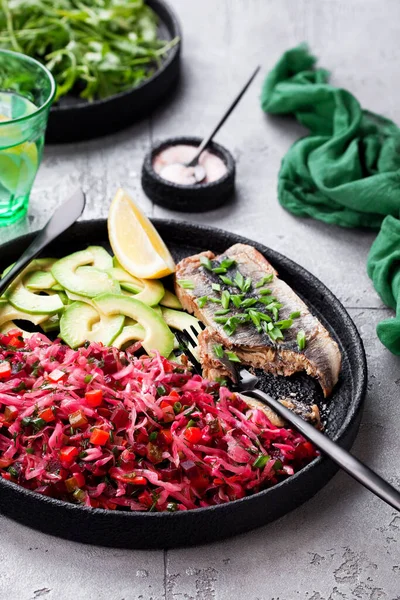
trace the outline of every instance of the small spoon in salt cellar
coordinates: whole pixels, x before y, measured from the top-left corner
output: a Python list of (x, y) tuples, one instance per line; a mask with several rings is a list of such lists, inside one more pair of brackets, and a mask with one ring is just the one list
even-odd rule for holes
[(247, 82), (224, 113), (209, 135), (205, 137), (197, 149), (195, 156), (188, 162), (181, 165), (177, 164), (179, 163), (168, 165), (161, 171), (160, 175), (168, 178), (167, 171), (175, 170), (179, 167), (189, 167), (194, 169), (191, 174), (194, 178), (196, 183), (201, 183), (206, 177), (206, 172), (203, 166), (199, 164), (199, 159), (201, 155), (230, 115), (241, 99), (247, 90), (260, 69), (258, 65)]

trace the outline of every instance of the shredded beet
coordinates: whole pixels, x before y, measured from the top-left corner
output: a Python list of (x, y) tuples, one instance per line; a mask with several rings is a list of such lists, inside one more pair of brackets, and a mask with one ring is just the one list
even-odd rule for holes
[(52, 342), (39, 333), (24, 341), (16, 330), (0, 337), (0, 472), (2, 477), (41, 494), (91, 507), (148, 511), (179, 511), (219, 504), (238, 499), (271, 486), (302, 468), (317, 455), (315, 448), (293, 429), (275, 427), (261, 410), (249, 408), (241, 397), (227, 389), (193, 374), (183, 366), (157, 355), (153, 357), (135, 355), (140, 346), (136, 344), (124, 351), (94, 343), (74, 351), (58, 341)]

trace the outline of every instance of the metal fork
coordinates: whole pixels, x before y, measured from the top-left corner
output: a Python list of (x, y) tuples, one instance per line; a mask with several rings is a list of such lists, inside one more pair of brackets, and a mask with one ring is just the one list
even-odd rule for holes
[[(243, 367), (238, 367), (224, 356), (220, 361), (228, 369), (234, 384), (234, 389), (257, 399), (266, 404), (293, 426), (306, 438), (314, 444), (319, 450), (330, 458), (351, 476), (396, 510), (400, 511), (400, 492), (375, 472), (310, 424), (284, 406), (278, 401), (256, 387), (259, 382), (258, 378)], [(202, 375), (202, 368), (191, 349), (197, 347), (192, 336), (185, 328), (182, 332), (176, 332), (176, 336), (179, 342), (181, 349), (188, 357), (196, 373)], [(197, 339), (198, 331), (192, 326), (191, 330)], [(200, 328), (205, 329), (204, 325), (200, 323)]]

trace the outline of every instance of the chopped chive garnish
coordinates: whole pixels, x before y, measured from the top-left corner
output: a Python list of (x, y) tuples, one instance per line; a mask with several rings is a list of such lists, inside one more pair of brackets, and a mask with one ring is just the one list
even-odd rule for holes
[(290, 319), (295, 319), (300, 317), (301, 315), (300, 311), (295, 311), (290, 314)]
[(259, 468), (263, 468), (267, 463), (270, 459), (270, 457), (271, 456), (262, 454), (258, 456), (258, 458), (254, 461), (253, 466), (254, 467)]
[(217, 298), (211, 297), (210, 297), (207, 299), (211, 302), (221, 304), (221, 300)]
[(226, 322), (223, 328), (225, 332), (228, 336), (230, 336), (234, 334), (236, 330), (238, 322), (237, 319), (235, 319), (231, 317)]
[(253, 306), (257, 303), (257, 299), (255, 298), (245, 298), (241, 303), (241, 308), (248, 308)]
[(13, 477), (18, 478), (18, 472), (13, 466), (9, 466), (8, 469), (8, 471)]
[(194, 283), (190, 280), (178, 280), (178, 284), (181, 285), (179, 286), (185, 289), (194, 289)]
[[(283, 339), (284, 336), (283, 335), (280, 329), (276, 327), (274, 327), (268, 331), (268, 333), (270, 337), (273, 341), (275, 341), (279, 339)], [(270, 325), (272, 324), (267, 324)]]
[(177, 414), (182, 410), (182, 404), (178, 401), (174, 403), (173, 406), (174, 413)]
[(261, 321), (264, 321), (270, 323), (272, 320), (269, 316), (263, 313), (259, 312), (258, 311), (258, 316)]
[(229, 278), (223, 275), (219, 275), (220, 278), (224, 284), (228, 285), (233, 287), (234, 285), (233, 281)]
[(232, 266), (236, 264), (236, 261), (232, 259), (226, 258), (221, 261), (220, 266), (225, 268), (228, 269)]
[(265, 276), (257, 283), (255, 285), (256, 288), (259, 288), (263, 286), (267, 283), (270, 283), (273, 279), (273, 274), (268, 274), (270, 275)]
[(200, 264), (205, 268), (210, 271), (212, 270), (212, 264), (209, 258), (205, 256), (201, 256), (200, 259)]
[(158, 436), (158, 432), (156, 431), (154, 431), (149, 434), (149, 441), (154, 441), (156, 440)]
[(300, 330), (297, 334), (297, 341), (298, 347), (300, 351), (305, 349), (306, 345), (306, 338), (304, 330)]
[(268, 288), (262, 288), (258, 290), (259, 294), (264, 295), (262, 296), (269, 295), (273, 292)]
[(253, 323), (256, 327), (256, 328), (260, 328), (260, 319), (257, 311), (250, 309), (249, 311), (249, 315)]
[(268, 322), (267, 326), (267, 330), (270, 331), (272, 331), (274, 327), (274, 324), (272, 322)]
[(238, 308), (241, 306), (243, 295), (231, 295), (231, 300), (235, 307)]
[(225, 353), (228, 359), (232, 362), (241, 362), (238, 356), (234, 352), (230, 351), (225, 351)]
[(228, 317), (220, 316), (216, 316), (214, 319), (215, 322), (219, 324), (225, 324), (227, 323), (229, 319)]
[(204, 296), (197, 298), (197, 303), (199, 308), (203, 308), (208, 301), (209, 300), (208, 296)]
[(224, 351), (221, 344), (215, 344), (213, 347), (214, 352), (218, 359), (219, 358), (223, 358), (224, 352)]
[(213, 283), (212, 285), (212, 289), (215, 291), (221, 291), (221, 287), (220, 284), (216, 283)]
[(227, 385), (227, 381), (226, 378), (222, 377), (216, 377), (215, 380), (218, 383), (222, 386), (226, 386)]
[(230, 310), (229, 308), (225, 309), (222, 309), (218, 310), (214, 313), (216, 317), (217, 316), (222, 316), (227, 314), (231, 311)]
[(189, 428), (197, 425), (197, 422), (194, 420), (192, 419), (191, 418), (187, 424), (187, 428)]
[(247, 293), (250, 289), (252, 285), (252, 281), (250, 277), (246, 278), (245, 282), (242, 289), (243, 289), (243, 292)]
[(89, 375), (86, 375), (84, 379), (84, 383), (87, 384), (91, 382), (93, 378), (93, 375), (87, 374)]
[(230, 295), (229, 291), (225, 290), (222, 293), (221, 298), (221, 302), (224, 309), (226, 309), (229, 307), (230, 299)]
[(167, 390), (164, 385), (161, 384), (156, 387), (157, 394), (160, 396), (164, 396), (167, 395)]
[(275, 305), (272, 309), (272, 313), (275, 320), (277, 320), (279, 317), (279, 312), (277, 307)]
[(213, 273), (218, 274), (223, 274), (227, 272), (227, 269), (221, 266), (220, 266), (212, 269)]
[(278, 321), (275, 323), (276, 327), (277, 327), (282, 330), (283, 329), (287, 329), (291, 327), (293, 323), (292, 319), (286, 319), (284, 320)]
[(26, 453), (31, 454), (35, 453), (34, 452), (34, 449), (32, 447), (28, 447), (27, 449), (26, 447)]
[(282, 462), (278, 459), (276, 459), (274, 463), (273, 468), (275, 471), (280, 470), (281, 470), (283, 466)]
[(245, 281), (243, 276), (238, 270), (234, 278), (234, 282), (243, 292), (243, 288)]

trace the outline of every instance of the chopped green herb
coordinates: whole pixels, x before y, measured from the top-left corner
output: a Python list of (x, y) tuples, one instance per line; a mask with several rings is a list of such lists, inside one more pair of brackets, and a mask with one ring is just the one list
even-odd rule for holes
[(32, 420), (31, 417), (24, 417), (21, 421), (22, 426), (26, 427), (30, 425), (31, 425)]
[(238, 288), (239, 287), (244, 292), (243, 287), (245, 283), (245, 281), (243, 275), (238, 271), (237, 271), (234, 278), (234, 282)]
[(174, 403), (173, 408), (175, 414), (179, 414), (182, 409), (182, 404), (178, 401)]
[(240, 295), (231, 295), (231, 300), (235, 307), (238, 308), (241, 306), (243, 296), (242, 294)]
[(226, 309), (229, 307), (230, 299), (230, 295), (229, 291), (225, 290), (222, 292), (221, 299), (221, 303), (224, 309)]
[(197, 422), (195, 420), (191, 419), (190, 419), (187, 424), (187, 428), (189, 428), (197, 425)]
[(301, 312), (299, 311), (295, 311), (290, 314), (290, 319), (295, 319), (300, 317), (301, 316)]
[(297, 341), (298, 347), (300, 351), (304, 350), (306, 346), (306, 338), (304, 330), (300, 330), (297, 334)]
[(225, 353), (228, 359), (232, 362), (241, 362), (238, 356), (234, 352), (230, 351), (225, 351)]
[(257, 303), (257, 299), (255, 298), (245, 298), (241, 303), (241, 308), (248, 308), (253, 306)]
[(224, 352), (223, 348), (221, 344), (215, 344), (213, 347), (214, 352), (218, 359), (219, 358), (223, 358), (224, 354)]
[(252, 309), (249, 309), (249, 313), (248, 313), (254, 325), (258, 328), (260, 327), (260, 322), (259, 313), (256, 311)]
[(261, 294), (263, 296), (269, 295), (273, 292), (268, 288), (262, 288), (258, 290), (259, 294)]
[(250, 277), (246, 278), (245, 282), (243, 286), (243, 292), (247, 293), (250, 289), (252, 285), (252, 281)]
[(271, 323), (272, 319), (266, 314), (259, 312), (258, 313), (259, 319), (268, 323)]
[(270, 455), (260, 454), (253, 464), (253, 467), (259, 468), (263, 468), (267, 463), (270, 459)]
[[(272, 329), (269, 329), (268, 332), (269, 335), (272, 340), (275, 341), (279, 339), (283, 339), (284, 337), (280, 329), (276, 327), (272, 327)], [(271, 325), (271, 322), (270, 324), (267, 325)]]
[(209, 296), (203, 296), (198, 298), (197, 299), (197, 303), (199, 308), (203, 308), (207, 302), (209, 298), (207, 297)]
[(226, 378), (222, 377), (216, 377), (215, 380), (218, 383), (222, 386), (226, 386), (227, 385), (227, 381)]
[(226, 258), (221, 261), (220, 266), (225, 268), (228, 269), (232, 266), (236, 264), (236, 261), (232, 259)]
[(221, 300), (217, 298), (211, 297), (208, 298), (210, 302), (217, 303), (221, 304)]
[(282, 330), (285, 329), (287, 329), (291, 327), (293, 323), (292, 319), (286, 319), (284, 320), (278, 321), (275, 323), (276, 327), (277, 327)]
[(156, 389), (159, 396), (163, 396), (167, 395), (167, 390), (164, 385), (161, 384), (157, 386)]
[(265, 276), (254, 286), (257, 288), (259, 288), (263, 286), (268, 283), (270, 283), (273, 279), (273, 275), (272, 273), (270, 274)]
[(40, 418), (36, 418), (31, 421), (31, 423), (34, 429), (37, 431), (41, 430), (43, 427), (47, 425), (47, 423), (44, 419)]
[(87, 384), (91, 382), (93, 378), (93, 375), (87, 374), (89, 375), (86, 375), (84, 379), (84, 383)]
[(220, 266), (212, 269), (213, 273), (218, 274), (223, 274), (227, 272), (227, 269), (221, 266)]
[(225, 324), (230, 320), (229, 317), (219, 316), (215, 317), (214, 316), (214, 321), (219, 324)]
[(228, 314), (230, 311), (230, 309), (228, 308), (226, 309), (221, 309), (214, 312), (216, 313), (213, 313), (217, 316), (220, 316)]
[(23, 380), (19, 385), (12, 389), (13, 392), (17, 393), (21, 391), (26, 389), (26, 384)]
[(200, 264), (205, 268), (210, 271), (212, 271), (212, 264), (209, 258), (205, 256), (201, 256), (200, 259)]
[(8, 472), (15, 478), (18, 478), (18, 472), (13, 466), (9, 466), (8, 468)]
[(158, 432), (156, 431), (154, 431), (149, 434), (149, 441), (154, 441), (156, 440), (158, 436)]
[(221, 285), (217, 283), (213, 283), (212, 285), (212, 289), (215, 291), (221, 291)]
[(273, 468), (275, 471), (280, 470), (281, 470), (283, 466), (282, 462), (278, 459), (274, 462)]
[(185, 289), (194, 289), (194, 283), (190, 280), (178, 280), (178, 284), (181, 285), (179, 286)]
[(234, 285), (235, 285), (231, 279), (223, 275), (219, 275), (220, 278), (223, 283), (230, 286), (234, 287)]
[(34, 449), (32, 447), (28, 447), (27, 449), (26, 447), (26, 453), (31, 454), (35, 453), (34, 452)]

